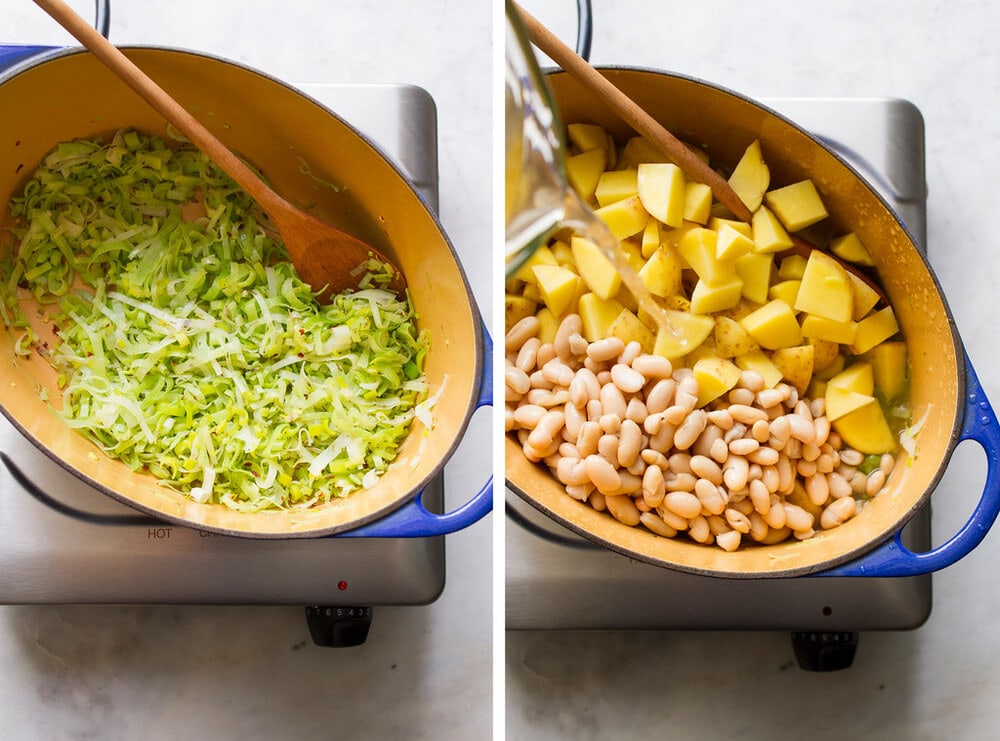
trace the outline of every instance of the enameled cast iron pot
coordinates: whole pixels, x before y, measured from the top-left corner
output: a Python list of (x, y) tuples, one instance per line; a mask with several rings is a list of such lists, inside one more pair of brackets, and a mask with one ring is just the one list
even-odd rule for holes
[[(910, 234), (880, 196), (837, 155), (785, 118), (742, 96), (692, 78), (646, 70), (611, 68), (601, 72), (678, 137), (707, 148), (716, 162), (736, 164), (749, 142), (759, 138), (774, 183), (787, 184), (809, 177), (819, 189), (838, 232), (855, 231), (870, 250), (909, 347), (914, 422), (923, 421), (912, 463), (902, 451), (888, 485), (858, 516), (841, 526), (802, 542), (791, 540), (771, 546), (749, 545), (731, 553), (682, 538), (662, 538), (640, 527), (628, 527), (565, 494), (561, 484), (541, 466), (528, 462), (513, 439), (506, 440), (507, 485), (531, 504), (570, 529), (631, 558), (691, 573), (738, 578), (793, 576), (807, 574), (893, 576), (931, 572), (957, 561), (980, 542), (1000, 510), (1000, 429), (966, 355), (939, 285)], [(957, 442), (974, 438), (987, 451), (988, 469), (984, 492), (971, 518), (959, 534), (932, 552), (917, 554), (905, 549), (899, 531), (927, 500), (944, 471)], [(613, 112), (586, 92), (569, 75), (559, 72), (548, 76), (563, 122), (599, 123), (621, 139), (634, 135)]]
[[(462, 507), (443, 515), (431, 514), (420, 504), (419, 493), (436, 477), (457, 446), (475, 409), (492, 403), (491, 345), (461, 266), (437, 219), (406, 179), (369, 140), (317, 102), (271, 77), (243, 66), (196, 53), (158, 48), (133, 48), (125, 53), (230, 146), (258, 166), (278, 191), (293, 203), (316, 204), (315, 214), (368, 241), (394, 259), (405, 274), (422, 327), (430, 331), (431, 345), (425, 367), (432, 394), (443, 388), (434, 410), (434, 428), (425, 436), (421, 428), (407, 438), (394, 463), (375, 487), (334, 503), (298, 511), (241, 514), (219, 505), (201, 505), (110, 459), (80, 435), (70, 430), (38, 395), (43, 386), (58, 399), (46, 362), (36, 355), (24, 360), (14, 355), (11, 332), (0, 331), (0, 407), (9, 420), (41, 450), (80, 479), (130, 506), (175, 523), (220, 533), (259, 538), (311, 537), (350, 531), (352, 535), (424, 536), (453, 531), (474, 522), (491, 509), (492, 487), (490, 481)], [(86, 51), (55, 51), (31, 57), (0, 76), (0, 248), (11, 249), (11, 236), (1, 228), (10, 217), (5, 205), (55, 143), (71, 139), (107, 135), (126, 125), (165, 137), (166, 122)], [(347, 185), (337, 193), (320, 181)]]

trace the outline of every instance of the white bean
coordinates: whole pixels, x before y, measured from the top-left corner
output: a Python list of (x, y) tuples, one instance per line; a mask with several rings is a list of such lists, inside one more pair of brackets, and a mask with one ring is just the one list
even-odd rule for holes
[(537, 352), (542, 342), (536, 337), (531, 337), (525, 341), (518, 352), (515, 364), (517, 367), (526, 373), (530, 373), (535, 369), (536, 365)]
[(856, 501), (852, 498), (848, 497), (846, 498), (836, 499), (825, 508), (820, 516), (820, 524), (822, 529), (829, 529), (839, 526), (854, 516), (856, 512)]
[(617, 363), (611, 369), (611, 375), (612, 381), (623, 393), (635, 393), (641, 390), (646, 382), (645, 377), (640, 373), (624, 363)]
[(601, 493), (615, 492), (621, 487), (621, 477), (613, 465), (606, 459), (599, 455), (590, 455), (585, 460), (586, 471), (589, 478)]
[(671, 362), (666, 358), (659, 355), (648, 354), (644, 354), (635, 358), (632, 362), (631, 367), (648, 379), (664, 379), (669, 378), (672, 374), (673, 370)]
[(540, 323), (536, 316), (529, 316), (521, 319), (508, 331), (505, 337), (505, 350), (508, 352), (517, 352), (527, 339), (536, 335), (540, 328)]
[(706, 413), (702, 410), (698, 409), (691, 412), (678, 428), (674, 434), (674, 446), (680, 450), (686, 450), (691, 447), (700, 434), (704, 431), (707, 422)]
[(587, 350), (587, 356), (592, 360), (600, 362), (607, 361), (617, 358), (622, 352), (625, 346), (622, 340), (617, 337), (611, 337), (599, 340), (590, 344)]
[(667, 524), (660, 516), (651, 512), (645, 512), (640, 515), (639, 522), (652, 532), (662, 537), (671, 538), (675, 537), (679, 533), (676, 529)]
[(702, 504), (698, 497), (690, 492), (682, 491), (669, 491), (665, 495), (662, 506), (668, 509), (675, 514), (688, 520), (692, 519), (700, 514), (702, 508)]

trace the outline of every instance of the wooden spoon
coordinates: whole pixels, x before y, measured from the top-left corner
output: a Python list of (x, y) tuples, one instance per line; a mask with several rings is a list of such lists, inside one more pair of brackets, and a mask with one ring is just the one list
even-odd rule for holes
[(407, 285), (401, 271), (374, 247), (296, 208), (275, 192), (215, 136), (122, 53), (61, 0), (34, 0), (37, 4), (181, 132), (257, 201), (277, 227), (299, 276), (316, 291), (325, 286), (319, 300), (327, 300), (332, 294), (355, 288), (364, 274), (362, 264), (372, 256), (392, 266), (394, 275), (389, 287), (402, 295)]
[[(752, 213), (724, 178), (696, 155), (683, 143), (541, 23), (517, 4), (512, 2), (532, 40), (540, 49), (582, 85), (609, 104), (633, 129), (659, 147), (692, 179), (709, 186), (715, 198), (741, 220), (748, 223), (752, 220)], [(883, 301), (887, 301), (884, 291), (871, 277), (857, 267), (831, 254), (832, 258), (875, 290)], [(807, 257), (810, 251), (819, 248), (798, 236), (790, 235), (795, 245), (781, 254), (799, 254)]]

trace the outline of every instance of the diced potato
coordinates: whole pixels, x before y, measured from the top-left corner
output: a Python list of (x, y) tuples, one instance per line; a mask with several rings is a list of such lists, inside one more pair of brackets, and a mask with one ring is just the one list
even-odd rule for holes
[(767, 207), (762, 205), (753, 214), (751, 223), (752, 229), (752, 234), (756, 247), (756, 251), (760, 253), (770, 253), (779, 252), (792, 247), (794, 243), (781, 223), (777, 218)]
[(800, 395), (804, 395), (812, 379), (814, 366), (814, 347), (810, 345), (800, 345), (792, 347), (777, 349), (771, 355), (771, 361), (781, 373), (783, 378), (789, 383), (794, 386)]
[(856, 234), (852, 232), (834, 239), (830, 242), (830, 251), (845, 261), (864, 266), (873, 266), (874, 262), (870, 254), (867, 249)]
[(540, 265), (534, 268), (537, 281), (544, 302), (556, 317), (561, 317), (574, 307), (573, 302), (577, 297), (577, 284), (579, 277), (575, 273), (560, 266)]
[(713, 334), (716, 351), (720, 357), (731, 358), (747, 353), (759, 347), (756, 342), (737, 320), (722, 315), (715, 317), (715, 325)]
[(551, 253), (560, 266), (567, 268), (576, 272), (575, 259), (572, 254), (571, 248), (569, 244), (561, 240), (556, 240), (550, 246)]
[(543, 301), (540, 290), (536, 282), (523, 284), (522, 292), (522, 296), (536, 303), (542, 303)]
[(876, 305), (880, 300), (880, 295), (873, 287), (856, 275), (847, 270), (847, 274), (851, 284), (854, 296), (854, 305), (853, 320), (858, 321), (865, 317)]
[(754, 371), (760, 374), (764, 380), (766, 387), (772, 388), (778, 384), (782, 379), (782, 374), (773, 363), (769, 357), (761, 349), (756, 349), (742, 355), (737, 356), (734, 360), (735, 364), (743, 370), (749, 370)]
[(683, 225), (686, 194), (686, 178), (683, 172), (677, 165), (670, 163), (643, 163), (638, 166), (637, 173), (638, 196), (647, 212), (662, 223), (675, 228)]
[(885, 398), (892, 399), (900, 396), (906, 387), (908, 371), (907, 366), (907, 350), (905, 342), (883, 342), (876, 346), (868, 353), (867, 357), (872, 364), (875, 387)]
[(782, 259), (778, 268), (778, 277), (782, 280), (801, 280), (804, 274), (807, 262), (807, 258), (801, 255), (795, 254)]
[(642, 234), (641, 243), (641, 248), (642, 256), (647, 259), (659, 248), (662, 242), (660, 234), (660, 229), (659, 222), (654, 219), (649, 219), (645, 228)]
[(716, 256), (717, 238), (717, 232), (707, 228), (694, 228), (685, 233), (678, 247), (680, 253), (689, 265), (700, 278), (713, 285), (728, 283), (736, 276), (735, 263), (719, 261)]
[(728, 261), (735, 260), (742, 256), (753, 252), (755, 245), (752, 239), (729, 224), (723, 224), (718, 231), (716, 256), (719, 260)]
[(742, 280), (734, 275), (729, 281), (711, 284), (702, 279), (698, 281), (691, 295), (691, 311), (696, 314), (711, 314), (734, 307), (740, 300), (742, 296)]
[(857, 330), (857, 323), (853, 321), (845, 322), (839, 322), (807, 313), (801, 323), (803, 337), (829, 341), (829, 342), (849, 345), (853, 343)]
[(743, 296), (748, 300), (760, 304), (765, 303), (768, 299), (768, 292), (774, 255), (755, 252), (738, 258), (735, 262), (735, 268), (737, 275), (743, 280)]
[(605, 149), (608, 145), (608, 135), (605, 129), (601, 125), (582, 123), (572, 123), (567, 125), (567, 136), (570, 142), (582, 152), (598, 148)]
[(827, 382), (825, 396), (825, 410), (827, 418), (832, 422), (868, 404), (877, 403), (875, 397), (856, 392), (848, 388), (831, 386)]
[(728, 180), (729, 184), (747, 207), (751, 213), (757, 210), (770, 183), (770, 171), (763, 159), (759, 141), (755, 139), (747, 148)]
[(710, 187), (706, 184), (689, 181), (686, 188), (684, 212), (683, 216), (684, 220), (702, 224), (706, 224), (710, 217), (713, 195)]
[(682, 260), (676, 248), (666, 245), (662, 245), (653, 253), (638, 272), (638, 276), (652, 295), (663, 297), (680, 293), (682, 289)]
[(827, 369), (834, 362), (836, 358), (840, 357), (839, 344), (835, 342), (813, 338), (809, 338), (809, 344), (814, 345), (814, 373)]
[(870, 315), (859, 322), (854, 342), (851, 346), (852, 351), (858, 355), (864, 354), (880, 343), (894, 336), (899, 330), (892, 307), (887, 307)]
[(764, 200), (767, 205), (777, 216), (788, 231), (795, 232), (805, 228), (824, 219), (828, 216), (826, 209), (812, 181), (807, 179), (790, 185), (770, 191), (764, 196)]
[(732, 389), (740, 379), (741, 369), (728, 360), (716, 357), (706, 357), (697, 361), (693, 367), (694, 376), (699, 385), (698, 406), (702, 407)]
[(581, 318), (583, 327), (582, 334), (589, 343), (609, 336), (609, 331), (612, 324), (625, 308), (620, 302), (614, 299), (605, 300), (593, 293), (586, 293), (578, 299), (578, 313)]
[(537, 336), (542, 343), (549, 343), (554, 341), (559, 325), (561, 320), (554, 315), (548, 307), (543, 307), (535, 314), (540, 326)]
[(648, 163), (664, 163), (671, 162), (670, 158), (651, 142), (642, 137), (636, 136), (629, 139), (621, 151), (617, 165), (619, 169), (637, 168), (639, 164)]
[(781, 300), (793, 307), (796, 305), (796, 301), (801, 285), (801, 280), (784, 280), (771, 285), (768, 291), (768, 298), (772, 300)]
[(741, 324), (758, 343), (764, 348), (773, 350), (798, 345), (801, 340), (801, 331), (792, 308), (782, 300), (773, 300), (740, 320)]
[(668, 358), (672, 360), (683, 357), (691, 352), (705, 341), (713, 331), (716, 321), (711, 317), (674, 310), (667, 310), (666, 314), (669, 322), (676, 331), (677, 335), (663, 328), (659, 329), (656, 336), (653, 352)]
[(889, 427), (881, 407), (876, 401), (857, 409), (833, 421), (832, 425), (847, 445), (865, 454), (882, 454), (896, 450), (896, 440)]
[(752, 239), (752, 229), (751, 225), (739, 220), (714, 216), (709, 219), (708, 228), (712, 229), (718, 232), (722, 230), (723, 227), (727, 226), (733, 229), (747, 237)]
[(551, 250), (547, 245), (541, 245), (535, 251), (516, 272), (513, 277), (527, 283), (535, 283), (536, 279), (533, 270), (535, 266), (543, 264), (554, 265), (558, 265), (558, 262)]
[(649, 217), (638, 196), (634, 196), (597, 209), (595, 213), (604, 222), (615, 237), (620, 240), (633, 236), (644, 229)]
[(633, 341), (639, 342), (644, 353), (652, 353), (654, 349), (655, 337), (652, 331), (638, 319), (636, 315), (625, 308), (612, 323), (608, 330), (608, 335), (617, 337), (627, 344)]
[(836, 376), (843, 371), (846, 365), (846, 360), (843, 354), (839, 353), (839, 344), (838, 347), (838, 352), (830, 362), (821, 368), (814, 367), (814, 377), (824, 381), (828, 381)]
[(538, 307), (537, 303), (518, 295), (505, 294), (505, 327), (507, 331), (523, 318), (534, 315)]
[(568, 182), (582, 199), (587, 202), (593, 201), (596, 188), (604, 170), (606, 162), (606, 153), (601, 149), (593, 149), (567, 158), (565, 167)]
[(600, 177), (595, 190), (595, 195), (598, 205), (602, 207), (638, 195), (637, 171), (633, 169), (623, 170), (605, 171)]
[(633, 239), (622, 240), (619, 244), (621, 250), (631, 268), (637, 272), (645, 265), (646, 259), (642, 254), (642, 250), (640, 241)]
[(842, 322), (852, 321), (854, 309), (853, 300), (854, 293), (846, 271), (837, 261), (819, 250), (813, 250), (808, 258), (799, 291), (794, 306), (796, 310)]
[(602, 299), (608, 299), (616, 296), (621, 284), (621, 277), (608, 258), (603, 254), (598, 246), (589, 240), (579, 237), (573, 237), (571, 247), (579, 274), (591, 290)]
[(870, 396), (874, 395), (874, 378), (872, 365), (864, 361), (859, 361), (854, 363), (849, 367), (829, 379), (829, 386), (834, 387), (849, 389), (859, 394)]

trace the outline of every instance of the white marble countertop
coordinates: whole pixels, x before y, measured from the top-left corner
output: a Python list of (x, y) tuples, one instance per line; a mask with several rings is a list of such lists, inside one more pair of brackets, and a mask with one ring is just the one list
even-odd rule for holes
[[(323, 649), (312, 646), (302, 608), (22, 606), (0, 607), (0, 734), (2, 739), (333, 738), (483, 738), (491, 731), (491, 569), (493, 517), (446, 539), (446, 589), (433, 605), (377, 609), (367, 644), (354, 649)], [(487, 317), (493, 294), (489, 259), (491, 174), (490, 133), (490, 1), (342, 3), (321, 2), (257, 3), (188, 0), (129, 2), (112, 2), (111, 39), (120, 44), (152, 44), (192, 49), (234, 59), (293, 83), (411, 83), (425, 88), (437, 103), (441, 219), (462, 260), (474, 292)], [(483, 412), (474, 417), (465, 441), (446, 469), (446, 499), (454, 507), (469, 497), (489, 466), (489, 425)], [(73, 40), (28, 0), (3, 0), (0, 42), (68, 45)], [(92, 0), (72, 0), (71, 5), (90, 18), (94, 5)]]
[[(506, 728), (510, 739), (741, 738), (994, 739), (1000, 716), (1000, 643), (995, 632), (1000, 596), (996, 567), (1000, 554), (1000, 536), (992, 532), (969, 557), (933, 577), (934, 603), (929, 620), (916, 631), (862, 635), (853, 668), (823, 676), (796, 669), (787, 633), (508, 632), (506, 647)], [(846, 96), (906, 98), (921, 108), (926, 126), (929, 255), (970, 356), (994, 405), (1000, 401), (1000, 350), (995, 309), (1000, 266), (997, 239), (988, 223), (996, 208), (995, 174), (1000, 161), (998, 90), (1000, 9), (992, 3), (828, 0), (824, 3), (720, 0), (702, 3), (653, 3), (640, 0), (593, 0), (595, 23), (592, 62), (649, 67), (692, 75), (756, 97)], [(963, 444), (932, 500), (934, 545), (956, 533), (980, 495), (985, 469), (977, 446)], [(525, 0), (523, 5), (569, 42), (575, 38), (575, 3)]]

